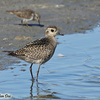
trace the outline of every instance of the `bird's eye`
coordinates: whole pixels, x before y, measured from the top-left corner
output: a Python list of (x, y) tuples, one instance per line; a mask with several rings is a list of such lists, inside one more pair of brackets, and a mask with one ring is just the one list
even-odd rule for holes
[(54, 32), (53, 28), (52, 30), (51, 28), (51, 32)]

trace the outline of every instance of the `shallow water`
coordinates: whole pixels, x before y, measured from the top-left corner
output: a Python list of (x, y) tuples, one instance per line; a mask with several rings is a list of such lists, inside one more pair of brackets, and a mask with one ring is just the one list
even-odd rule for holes
[[(76, 34), (61, 36), (57, 36), (59, 44), (58, 45), (55, 53), (51, 60), (46, 63), (47, 64), (42, 65), (40, 71), (39, 76), (39, 80), (38, 84), (34, 79), (34, 82), (32, 83), (30, 74), (29, 69), (30, 64), (16, 58), (13, 58), (20, 63), (16, 63), (11, 66), (6, 70), (4, 70), (0, 71), (0, 94), (6, 94), (6, 93), (12, 96), (11, 100), (12, 99), (22, 99), (29, 100), (33, 98), (34, 99), (47, 99), (45, 98), (52, 99), (58, 99), (77, 100), (99, 100), (100, 98), (100, 27), (96, 27), (93, 31), (87, 31), (86, 34)], [(35, 80), (36, 78), (36, 72), (38, 67), (37, 65), (33, 65), (33, 73)], [(60, 54), (64, 55), (64, 57), (58, 57), (59, 53)]]

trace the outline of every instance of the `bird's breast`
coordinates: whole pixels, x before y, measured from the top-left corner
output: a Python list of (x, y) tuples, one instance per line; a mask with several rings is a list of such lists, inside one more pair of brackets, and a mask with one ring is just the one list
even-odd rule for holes
[(23, 18), (23, 21), (26, 22), (33, 20), (33, 13), (29, 19)]

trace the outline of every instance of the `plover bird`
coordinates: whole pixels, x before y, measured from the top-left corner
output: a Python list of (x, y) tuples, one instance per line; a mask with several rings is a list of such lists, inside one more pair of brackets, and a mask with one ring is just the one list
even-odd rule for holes
[(31, 63), (30, 70), (30, 74), (31, 72), (32, 79), (35, 79), (33, 78), (32, 69), (32, 65), (34, 64), (38, 64), (39, 66), (37, 72), (37, 80), (38, 78), (39, 70), (41, 65), (48, 61), (53, 55), (54, 54), (57, 43), (55, 37), (58, 33), (58, 35), (62, 35), (64, 34), (60, 34), (58, 31), (57, 27), (55, 26), (51, 26), (47, 27), (45, 34), (45, 37), (43, 38), (41, 38), (27, 44), (26, 45), (26, 46), (18, 50), (14, 51), (2, 51), (4, 52), (8, 52), (8, 56), (9, 55), (20, 58), (21, 59), (26, 61), (27, 62)]
[(30, 26), (26, 23), (29, 21), (34, 20), (38, 21), (38, 22), (40, 26), (40, 16), (37, 12), (36, 14), (33, 10), (27, 9), (23, 9), (25, 10), (19, 10), (15, 11), (11, 10), (7, 10), (7, 12), (10, 12), (8, 13), (13, 14), (21, 19), (21, 22), (22, 26), (24, 21), (26, 25), (27, 26), (29, 27)]

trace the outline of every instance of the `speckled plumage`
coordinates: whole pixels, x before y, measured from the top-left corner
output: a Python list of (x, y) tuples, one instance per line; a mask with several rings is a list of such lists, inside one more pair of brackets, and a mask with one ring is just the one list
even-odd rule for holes
[[(42, 64), (49, 60), (52, 56), (55, 50), (55, 47), (57, 47), (52, 45), (52, 40), (48, 38), (41, 38), (43, 39), (39, 39), (27, 44), (25, 47), (16, 51), (11, 52), (8, 54), (22, 59), (30, 63), (41, 64)], [(42, 61), (38, 63), (37, 60), (41, 60)]]
[(45, 37), (40, 39), (38, 39), (34, 41), (27, 44), (26, 45), (26, 46), (18, 50), (14, 51), (5, 51), (3, 52), (8, 52), (9, 54), (9, 55), (17, 57), (26, 61), (30, 63), (32, 63), (30, 67), (31, 71), (32, 74), (32, 65), (35, 64), (39, 64), (39, 69), (38, 68), (37, 75), (37, 79), (38, 77), (38, 72), (39, 74), (40, 65), (46, 62), (53, 56), (57, 43), (55, 37), (58, 33), (58, 31), (57, 27), (53, 26), (49, 26), (48, 28), (47, 26)]

